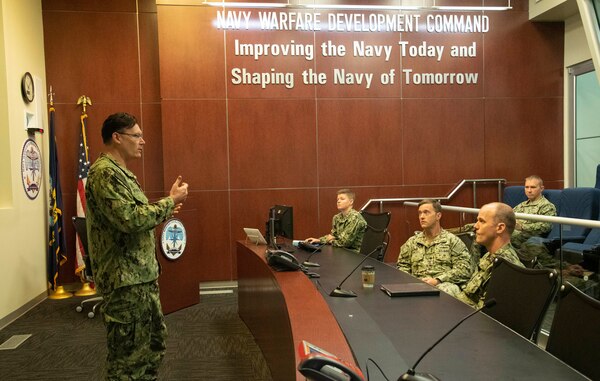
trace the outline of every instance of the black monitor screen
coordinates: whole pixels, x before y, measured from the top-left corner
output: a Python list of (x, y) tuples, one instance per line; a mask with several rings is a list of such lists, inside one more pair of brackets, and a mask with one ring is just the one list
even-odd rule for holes
[[(285, 205), (276, 205), (271, 207), (269, 213), (269, 220), (267, 223), (267, 238), (270, 242), (272, 236), (277, 237), (278, 236), (293, 239), (293, 207)], [(271, 227), (271, 221), (272, 219), (273, 232), (270, 231)]]

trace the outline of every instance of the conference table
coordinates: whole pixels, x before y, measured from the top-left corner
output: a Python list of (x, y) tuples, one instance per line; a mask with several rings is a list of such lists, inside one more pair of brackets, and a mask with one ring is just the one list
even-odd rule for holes
[[(390, 297), (380, 290), (379, 284), (416, 282), (416, 278), (393, 267), (368, 257), (364, 263), (375, 267), (375, 288), (363, 288), (360, 267), (343, 283), (342, 288), (357, 293), (355, 298), (330, 297), (329, 293), (365, 258), (361, 255), (345, 249), (325, 246), (322, 251), (312, 255), (310, 261), (321, 265), (310, 269), (320, 274), (320, 278), (308, 278), (302, 271), (278, 272), (267, 265), (265, 257), (266, 246), (238, 241), (236, 245), (239, 295), (239, 314), (254, 336), (266, 359), (274, 380), (305, 380), (296, 368), (300, 360), (297, 350), (298, 345), (305, 340), (360, 368), (366, 377), (368, 370), (370, 381), (385, 380), (373, 362), (377, 363), (389, 380), (397, 380), (437, 340), (473, 309), (443, 292), (435, 296)], [(467, 320), (449, 335), (420, 362), (415, 371), (431, 373), (442, 380), (583, 380), (587, 378), (534, 344), (483, 313), (478, 313)], [(302, 262), (311, 254), (298, 248), (293, 254)]]

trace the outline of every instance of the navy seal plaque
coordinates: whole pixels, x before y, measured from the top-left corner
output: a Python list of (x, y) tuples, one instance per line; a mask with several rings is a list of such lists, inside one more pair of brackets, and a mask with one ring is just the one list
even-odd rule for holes
[(29, 199), (34, 200), (38, 195), (40, 190), (42, 178), (41, 163), (41, 153), (39, 148), (35, 141), (29, 138), (25, 142), (22, 150), (21, 159), (21, 165), (22, 181), (25, 192)]
[(177, 260), (183, 253), (186, 245), (187, 237), (185, 228), (182, 222), (179, 219), (173, 218), (166, 222), (163, 228), (161, 236), (161, 247), (165, 257), (170, 260)]

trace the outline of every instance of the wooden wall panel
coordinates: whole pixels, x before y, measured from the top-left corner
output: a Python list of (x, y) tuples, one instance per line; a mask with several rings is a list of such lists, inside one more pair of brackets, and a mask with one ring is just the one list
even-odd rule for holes
[(162, 118), (165, 185), (170, 187), (175, 178), (180, 174), (190, 185), (192, 190), (217, 190), (228, 189), (228, 161), (227, 154), (228, 150), (225, 102), (217, 100), (187, 100), (185, 101), (163, 101), (162, 106)]
[(486, 177), (504, 177), (508, 179), (523, 179), (530, 174), (534, 173), (547, 180), (561, 180), (563, 172), (563, 160), (562, 153), (563, 131), (558, 122), (563, 119), (562, 104), (563, 100), (559, 97), (553, 98), (499, 98), (486, 100), (485, 129), (485, 137), (484, 141), (485, 151)]
[(223, 40), (225, 34), (213, 27), (212, 23), (216, 16), (216, 8), (208, 7), (198, 7), (158, 6), (158, 28), (160, 59), (160, 75), (161, 95), (163, 99), (225, 98), (225, 60)]
[[(399, 73), (402, 84), (402, 95), (406, 98), (448, 98), (479, 97), (483, 96), (484, 81), (483, 70), (483, 34), (466, 33), (444, 34), (435, 34), (424, 32), (417, 33), (403, 33), (402, 40), (408, 43), (405, 48), (406, 56), (402, 58), (403, 68), (413, 70), (409, 75), (410, 84), (405, 73)], [(470, 84), (458, 78), (448, 78), (445, 84), (416, 84), (412, 74), (420, 75), (431, 73), (459, 73), (466, 76), (474, 73), (478, 75), (476, 84)], [(431, 49), (436, 46), (444, 46), (441, 56), (433, 56), (411, 56), (409, 46), (418, 49)], [(475, 53), (475, 57), (453, 57), (451, 49), (455, 45), (457, 50), (465, 49), (467, 54)]]
[(140, 69), (141, 73), (140, 78), (141, 94), (143, 102), (152, 102), (159, 103), (161, 98), (160, 89), (160, 75), (159, 68), (157, 64), (159, 60), (157, 16), (156, 13), (139, 13), (140, 33), (139, 47), (140, 51)]
[[(305, 46), (314, 44), (312, 33), (279, 32), (275, 34), (271, 32), (252, 29), (244, 31), (233, 31), (227, 32), (225, 45), (227, 66), (226, 71), (227, 78), (233, 78), (233, 70), (243, 71), (235, 74), (242, 80), (247, 76), (268, 74), (275, 77), (270, 79), (270, 83), (262, 88), (252, 84), (247, 84), (248, 80), (237, 84), (227, 79), (227, 95), (230, 99), (243, 98), (313, 98), (315, 90), (315, 85), (305, 85), (301, 80), (302, 71), (314, 69), (314, 60), (308, 60), (314, 52)], [(268, 48), (271, 44), (290, 45), (294, 47), (289, 56), (280, 54), (274, 55), (270, 53), (255, 56), (241, 55), (243, 45), (254, 44), (262, 44)], [(236, 44), (240, 53), (236, 54)], [(295, 80), (289, 79), (292, 74)]]
[[(379, 99), (328, 99), (318, 100), (318, 140), (314, 141), (318, 148), (319, 165), (318, 169), (319, 187), (351, 187), (369, 184), (386, 185), (403, 184), (403, 157), (401, 148), (403, 144), (402, 103), (398, 98), (381, 98)], [(386, 165), (382, 166), (383, 161)]]
[[(146, 144), (142, 160), (132, 163), (130, 168), (137, 176), (145, 190), (164, 196), (162, 153), (159, 81), (158, 74), (158, 52), (155, 2), (149, 0), (107, 1), (95, 0), (77, 1), (46, 0), (42, 1), (47, 85), (53, 87), (61, 181), (63, 193), (68, 262), (60, 268), (59, 282), (64, 284), (79, 281), (74, 273), (75, 261), (75, 246), (71, 218), (75, 213), (75, 205), (81, 106), (75, 105), (80, 95), (91, 97), (92, 105), (87, 107), (87, 141), (90, 152), (90, 161), (95, 161), (102, 149), (101, 126), (106, 116), (115, 112), (124, 111), (136, 115), (144, 132)], [(140, 90), (144, 95), (144, 100), (152, 103), (142, 104)], [(136, 7), (147, 13), (136, 15)]]
[[(513, 11), (490, 13), (491, 31), (480, 34), (269, 32), (254, 30), (222, 31), (213, 26), (217, 9), (203, 6), (156, 6), (153, 1), (110, 1), (90, 0), (78, 2), (43, 0), (48, 83), (55, 87), (58, 121), (70, 125), (57, 133), (63, 147), (77, 143), (79, 109), (73, 104), (81, 93), (92, 97), (88, 133), (93, 160), (100, 150), (99, 127), (108, 113), (125, 110), (140, 116), (147, 142), (143, 160), (132, 166), (146, 190), (158, 197), (167, 191), (176, 175), (181, 173), (190, 184), (190, 196), (183, 209), (190, 240), (187, 255), (199, 256), (193, 272), (197, 281), (235, 278), (234, 241), (243, 237), (242, 228), (251, 225), (263, 230), (269, 206), (280, 203), (294, 205), (296, 234), (301, 238), (326, 234), (335, 213), (335, 190), (349, 186), (357, 192), (356, 208), (375, 197), (438, 197), (446, 195), (461, 178), (504, 177), (512, 184), (521, 184), (524, 177), (534, 172), (546, 179), (547, 188), (563, 186), (562, 142), (563, 62), (563, 25), (555, 23), (529, 23), (526, 0), (512, 1)], [(315, 45), (314, 60), (295, 57), (236, 57), (234, 42), (286, 43), (292, 41)], [(424, 40), (445, 46), (477, 44), (477, 57), (436, 59), (400, 56), (398, 40), (419, 44)], [(422, 72), (479, 72), (478, 85), (406, 85), (399, 69), (409, 67)], [(384, 207), (392, 211), (392, 240), (386, 260), (394, 261), (401, 244), (418, 228), (415, 208), (392, 203)], [(231, 69), (243, 67), (254, 72), (295, 72), (294, 89), (279, 85), (263, 88), (231, 83)], [(329, 41), (350, 46), (355, 41), (395, 47), (390, 59), (354, 57), (351, 47), (344, 57), (322, 57), (319, 44)], [(75, 169), (76, 149), (61, 155), (64, 198), (75, 198), (75, 179), (68, 176)], [(372, 86), (332, 84), (335, 69), (374, 74)], [(300, 82), (299, 72), (310, 69), (328, 73), (327, 85), (306, 85)], [(497, 190), (494, 184), (477, 188), (477, 205), (497, 200)], [(473, 206), (472, 188), (461, 189), (451, 204)], [(394, 85), (380, 85), (379, 74), (397, 69)], [(463, 222), (459, 215), (446, 213), (442, 225), (452, 226)], [(473, 4), (473, 0), (444, 1), (438, 4)]]
[(229, 195), (226, 191), (193, 191), (189, 194), (180, 214), (181, 218), (185, 225), (187, 233), (187, 245), (185, 254), (197, 258), (193, 268), (188, 271), (196, 285), (201, 281), (210, 281), (230, 279), (234, 278), (233, 258), (230, 254), (230, 247), (235, 239), (231, 235), (231, 219)]
[(143, 103), (142, 106), (139, 123), (144, 135), (145, 144), (143, 154), (143, 160), (134, 163), (143, 165), (141, 172), (135, 172), (141, 174), (143, 182), (141, 183), (145, 191), (162, 192), (169, 189), (174, 179), (169, 182), (163, 182), (163, 170), (164, 166), (163, 161), (161, 110), (160, 103)]
[(416, 100), (408, 99), (403, 102), (403, 112), (404, 116), (403, 127), (405, 142), (404, 147), (409, 148), (402, 150), (405, 154), (405, 184), (412, 184), (449, 183), (465, 178), (482, 178), (485, 172), (483, 147), (481, 143), (484, 138), (484, 120), (483, 99), (420, 99)]
[(245, 189), (307, 187), (314, 187), (317, 183), (317, 162), (315, 138), (315, 100), (276, 100), (230, 100), (228, 110), (228, 124), (230, 140), (229, 158), (231, 182), (231, 189)]
[[(400, 65), (400, 57), (398, 53), (398, 47), (399, 33), (334, 33), (322, 31), (315, 33), (315, 46), (320, 48), (316, 60), (316, 72), (326, 73), (328, 78), (327, 85), (317, 86), (317, 98), (351, 98), (355, 97), (368, 98), (400, 97), (400, 86), (398, 69)], [(369, 45), (388, 45), (393, 47), (390, 59), (386, 61), (385, 56), (379, 57), (370, 57), (354, 56), (353, 42)], [(321, 48), (323, 44), (335, 46), (343, 45), (347, 48), (344, 56), (336, 55), (329, 49), (326, 56), (322, 55)], [(389, 73), (393, 68), (395, 72), (395, 84), (383, 85), (380, 80), (382, 73)], [(343, 70), (344, 77), (355, 75), (354, 82), (342, 81), (335, 82), (334, 69)], [(356, 75), (367, 73), (374, 75), (371, 84), (368, 88), (365, 80), (361, 83), (355, 83), (359, 80)], [(323, 19), (330, 12), (323, 12)]]
[(541, 97), (556, 96), (563, 97), (563, 58), (564, 50), (563, 45), (556, 42), (563, 40), (564, 28), (563, 23), (538, 23), (528, 22), (528, 12), (498, 12), (490, 15), (490, 23), (493, 27), (484, 37), (484, 51), (485, 63), (484, 67), (485, 93), (486, 97)]
[(53, 84), (56, 94), (55, 102), (75, 102), (80, 95), (84, 94), (91, 97), (93, 103), (124, 102), (139, 102), (139, 69), (136, 13), (106, 12), (56, 12), (44, 12), (44, 32), (47, 79), (47, 84)]

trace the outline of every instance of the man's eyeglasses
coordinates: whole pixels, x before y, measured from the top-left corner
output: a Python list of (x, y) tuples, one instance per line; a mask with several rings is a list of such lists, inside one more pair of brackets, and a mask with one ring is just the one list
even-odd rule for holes
[(133, 134), (122, 132), (117, 131), (115, 132), (121, 135), (125, 135), (130, 136), (134, 138), (140, 140), (138, 139), (143, 139), (143, 134), (141, 134), (137, 133)]

